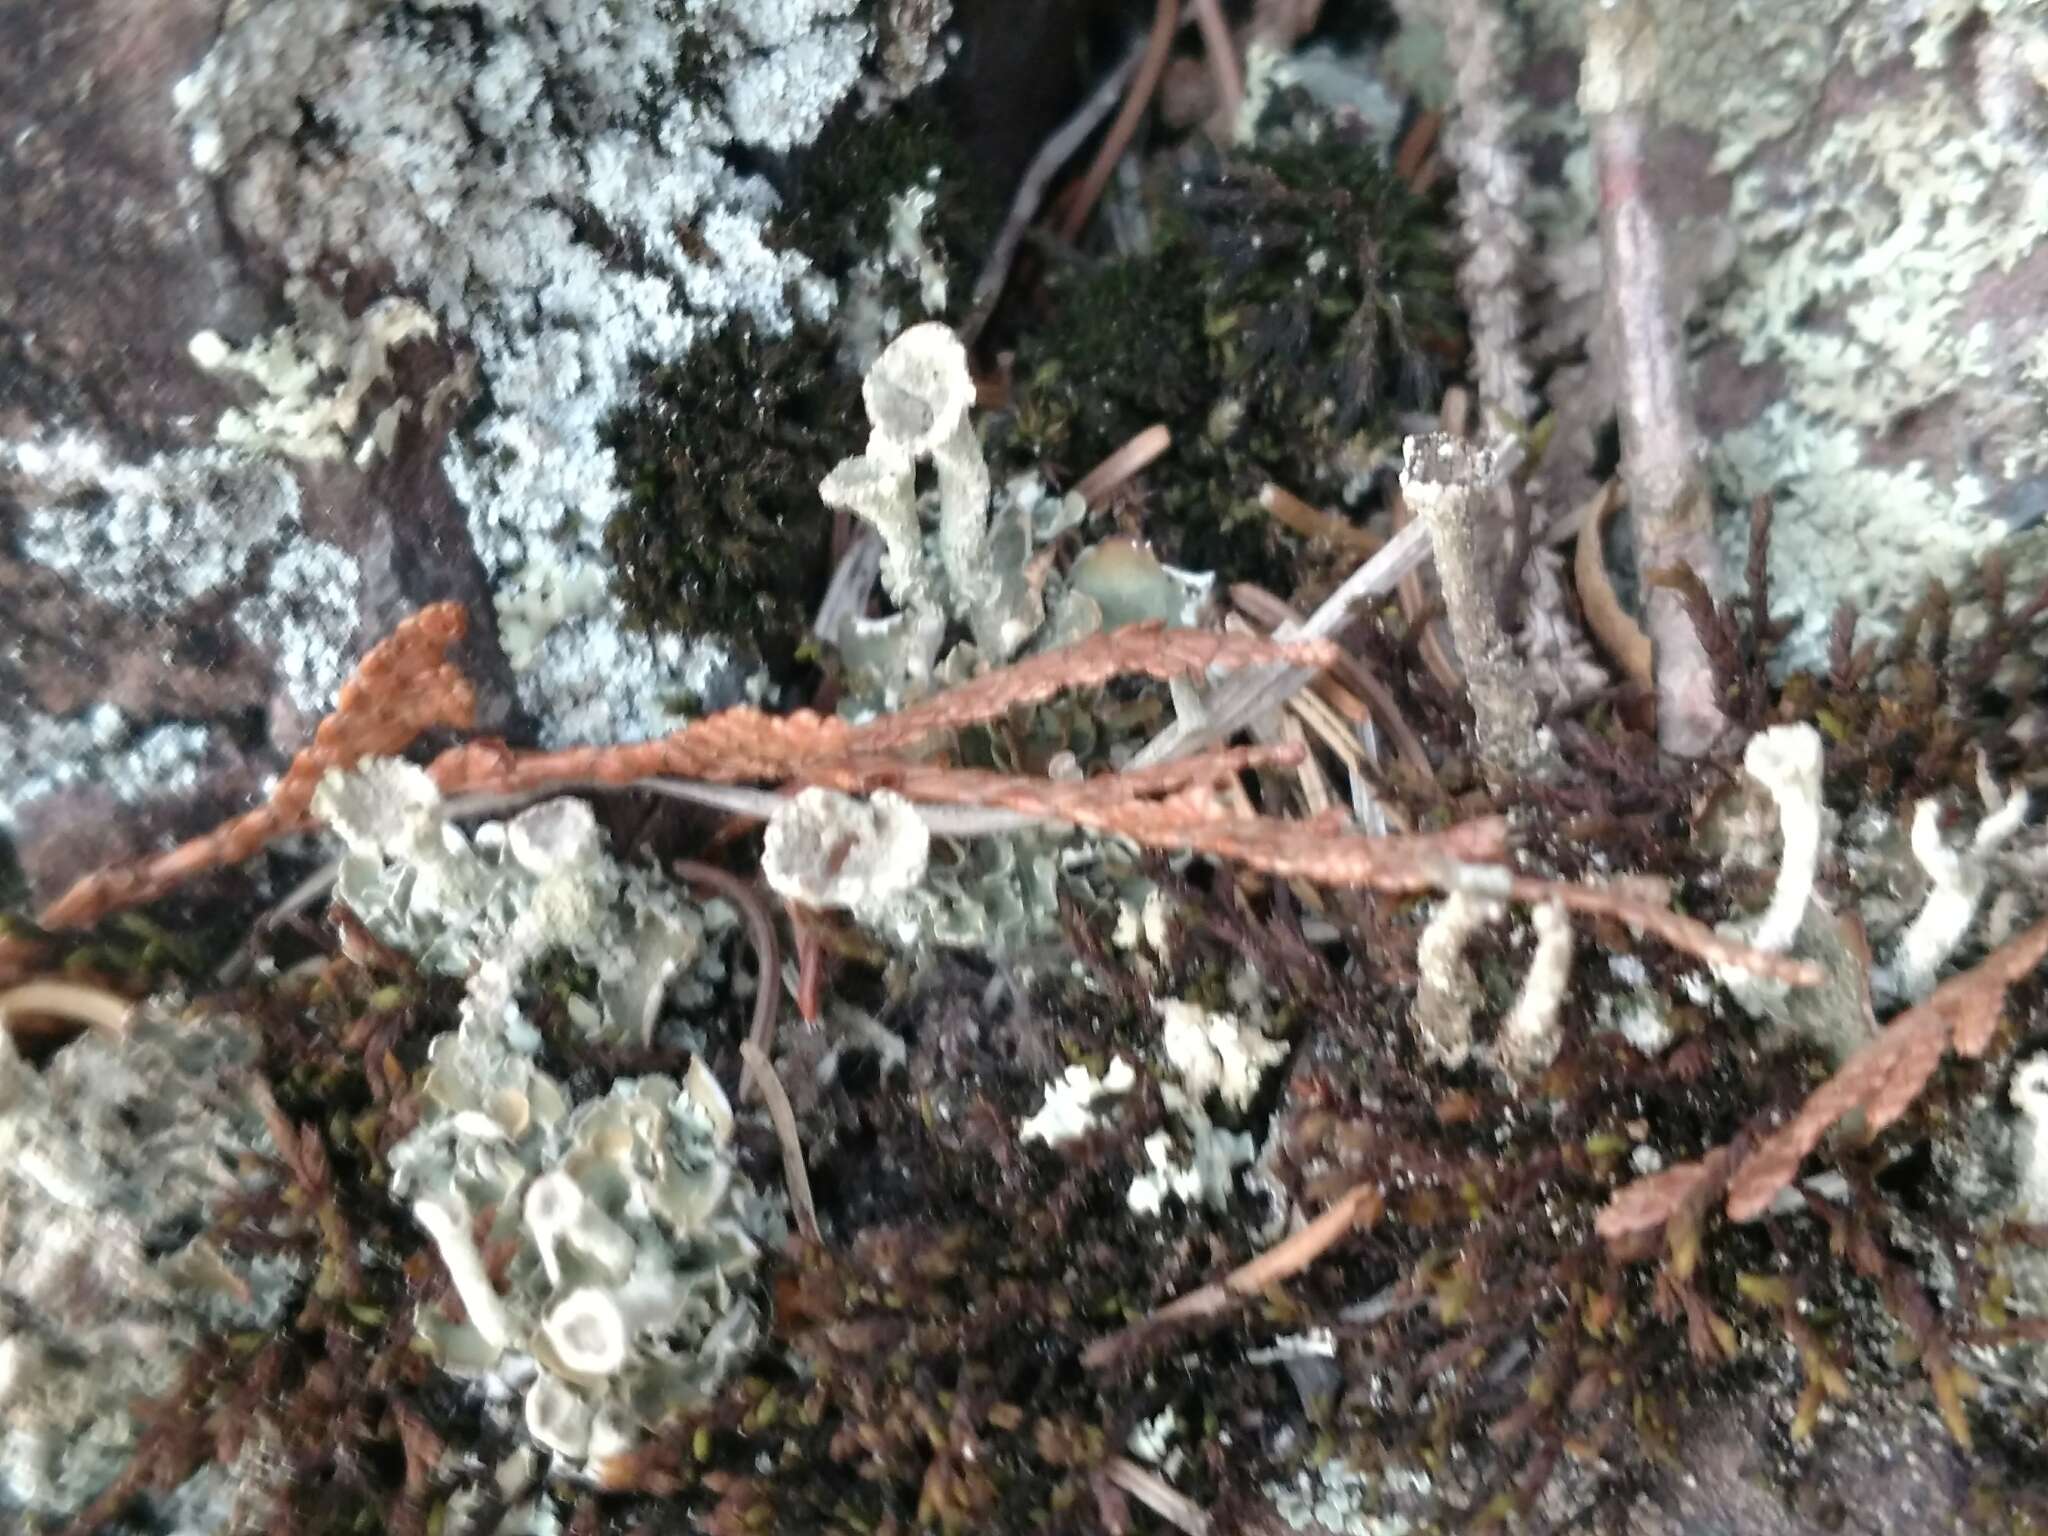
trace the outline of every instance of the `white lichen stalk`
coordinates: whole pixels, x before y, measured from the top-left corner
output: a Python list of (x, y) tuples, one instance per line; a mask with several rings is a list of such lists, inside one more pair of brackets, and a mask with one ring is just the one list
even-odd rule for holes
[(1575, 945), (1573, 925), (1562, 903), (1551, 901), (1536, 906), (1531, 914), (1536, 936), (1536, 946), (1515, 1003), (1504, 1023), (1494, 1051), (1496, 1062), (1511, 1078), (1531, 1079), (1553, 1063), (1563, 1043), (1562, 1011), (1570, 986)]
[(1456, 1069), (1471, 1055), (1473, 1018), (1485, 1001), (1483, 989), (1464, 952), (1475, 934), (1503, 919), (1507, 910), (1500, 900), (1455, 890), (1439, 902), (1426, 925), (1418, 945), (1419, 982), (1412, 1018), (1424, 1055), (1444, 1067)]
[(1929, 798), (1916, 804), (1910, 835), (1912, 852), (1931, 882), (1923, 903), (1901, 937), (1895, 953), (1874, 979), (1879, 993), (1898, 1000), (1917, 1001), (1933, 989), (1939, 973), (1968, 936), (1992, 877), (1994, 857), (2024, 825), (2030, 798), (2022, 791), (1991, 807), (1963, 848), (1950, 848), (1941, 836), (1939, 805)]

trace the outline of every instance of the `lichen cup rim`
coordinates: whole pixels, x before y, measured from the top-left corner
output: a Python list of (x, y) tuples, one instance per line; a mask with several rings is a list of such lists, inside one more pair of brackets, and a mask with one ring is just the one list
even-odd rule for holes
[(105, 989), (55, 977), (43, 977), (0, 990), (0, 1024), (20, 1049), (35, 1050), (65, 1043), (79, 1032), (95, 1032), (110, 1040), (123, 1040), (131, 1029), (137, 1005)]

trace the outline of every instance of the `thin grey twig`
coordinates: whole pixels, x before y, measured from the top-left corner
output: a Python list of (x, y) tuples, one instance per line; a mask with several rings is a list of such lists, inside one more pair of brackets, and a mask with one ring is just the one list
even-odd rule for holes
[(792, 1105), (767, 1054), (750, 1040), (740, 1047), (744, 1069), (760, 1089), (781, 1147), (785, 1178), (798, 1230), (808, 1240), (822, 1246), (823, 1240), (808, 1179), (807, 1170)]
[(1654, 21), (1644, 0), (1594, 0), (1586, 6), (1587, 44), (1578, 99), (1589, 124), (1599, 191), (1599, 219), (1607, 305), (1612, 324), (1623, 477), (1646, 590), (1645, 627), (1653, 644), (1660, 746), (1682, 756), (1704, 756), (1730, 729), (1705, 649), (1678, 592), (1649, 580), (1667, 567), (1689, 567), (1711, 595), (1723, 590), (1711, 499), (1702, 468), (1702, 440), (1694, 412), (1686, 357), (1674, 306), (1662, 223), (1650, 200), (1650, 146), (1659, 66)]
[(745, 919), (756, 955), (758, 979), (753, 1018), (748, 1040), (742, 1047), (743, 1068), (740, 1083), (741, 1097), (767, 1092), (749, 1049), (765, 1059), (774, 1039), (781, 998), (780, 947), (774, 921), (762, 899), (745, 880), (715, 866), (686, 858), (671, 861), (672, 872), (687, 883), (707, 887), (732, 903)]
[(1147, 39), (1140, 38), (1074, 113), (1053, 132), (1030, 162), (1014, 193), (1003, 226), (989, 252), (973, 291), (973, 304), (958, 330), (963, 342), (972, 346), (994, 309), (1025, 236), (1043, 202), (1048, 187), (1066, 161), (1071, 158), (1117, 104), (1147, 51)]
[(834, 571), (812, 627), (813, 636), (826, 643), (837, 644), (846, 621), (861, 614), (865, 609), (880, 570), (883, 552), (883, 540), (871, 529), (863, 529), (847, 549)]

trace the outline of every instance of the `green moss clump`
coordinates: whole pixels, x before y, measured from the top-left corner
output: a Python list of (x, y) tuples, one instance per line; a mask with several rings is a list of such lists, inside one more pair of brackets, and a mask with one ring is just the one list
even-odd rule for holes
[(1292, 590), (1300, 561), (1296, 547), (1257, 507), (1259, 489), (1268, 479), (1313, 499), (1336, 500), (1378, 440), (1392, 433), (1392, 411), (1431, 405), (1439, 366), (1456, 355), (1452, 257), (1440, 233), (1443, 221), (1391, 174), (1371, 147), (1333, 135), (1321, 142), (1289, 144), (1222, 159), (1177, 178), (1154, 195), (1152, 251), (1055, 274), (1048, 317), (1021, 337), (1017, 357), (1016, 462), (1042, 460), (1079, 475), (1141, 428), (1163, 421), (1175, 432), (1175, 453), (1149, 480), (1146, 531), (1168, 559)]
[(788, 217), (776, 228), (781, 241), (803, 251), (821, 271), (840, 280), (891, 243), (892, 199), (913, 188), (932, 191), (935, 201), (924, 223), (925, 238), (947, 270), (949, 295), (957, 308), (975, 276), (967, 261), (987, 244), (1003, 212), (985, 178), (976, 175), (960, 136), (928, 91), (880, 115), (864, 116), (851, 102), (840, 110), (811, 146), (797, 154), (783, 202)]
[(806, 328), (778, 339), (740, 323), (701, 343), (684, 360), (648, 373), (639, 401), (619, 413), (607, 435), (627, 497), (605, 530), (615, 589), (636, 625), (649, 630), (717, 636), (785, 678), (795, 666), (811, 613), (829, 575), (831, 513), (818, 498), (817, 484), (838, 460), (859, 450), (865, 432), (857, 382), (836, 369), (828, 337)]

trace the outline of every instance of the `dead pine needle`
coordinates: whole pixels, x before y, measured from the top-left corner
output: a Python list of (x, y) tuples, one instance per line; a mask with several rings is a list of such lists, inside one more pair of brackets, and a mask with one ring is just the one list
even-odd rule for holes
[[(687, 883), (703, 886), (729, 901), (745, 920), (759, 973), (752, 1021), (747, 1043), (765, 1061), (773, 1048), (782, 987), (779, 943), (774, 921), (761, 897), (747, 882), (716, 866), (681, 858), (671, 862), (672, 872)], [(744, 1048), (740, 1089), (742, 1097), (757, 1096), (763, 1090)]]
[(1191, 1499), (1174, 1488), (1156, 1473), (1122, 1456), (1111, 1458), (1103, 1464), (1101, 1475), (1188, 1536), (1211, 1536), (1210, 1515)]
[(1082, 179), (1068, 201), (1058, 227), (1060, 238), (1071, 243), (1085, 226), (1116, 165), (1134, 137), (1165, 70), (1180, 9), (1178, 0), (1156, 0), (1154, 19), (1143, 54), (1124, 99), (1123, 105)]
[(741, 1046), (742, 1059), (766, 1105), (781, 1148), (785, 1179), (799, 1233), (808, 1241), (822, 1245), (822, 1236), (808, 1179), (806, 1164), (792, 1106), (768, 1056), (750, 1040)]
[(58, 1033), (44, 1026), (48, 1021), (60, 1026), (80, 1025), (114, 1038), (126, 1034), (135, 1006), (127, 999), (104, 989), (69, 980), (47, 978), (29, 981), (0, 992), (0, 1029), (21, 1038)]
[(1208, 65), (1217, 89), (1218, 101), (1214, 120), (1227, 140), (1234, 130), (1244, 96), (1243, 72), (1236, 53), (1236, 47), (1220, 0), (1191, 0), (1191, 8), (1202, 37)]
[(1579, 527), (1574, 554), (1574, 574), (1588, 626), (1599, 644), (1630, 680), (1647, 690), (1655, 687), (1655, 675), (1650, 638), (1621, 605), (1608, 570), (1602, 545), (1606, 523), (1625, 501), (1618, 481), (1610, 480), (1591, 504)]
[(1323, 541), (1361, 557), (1369, 557), (1383, 547), (1384, 541), (1346, 519), (1316, 506), (1278, 485), (1268, 482), (1261, 488), (1258, 499), (1260, 507), (1277, 523), (1304, 538)]

